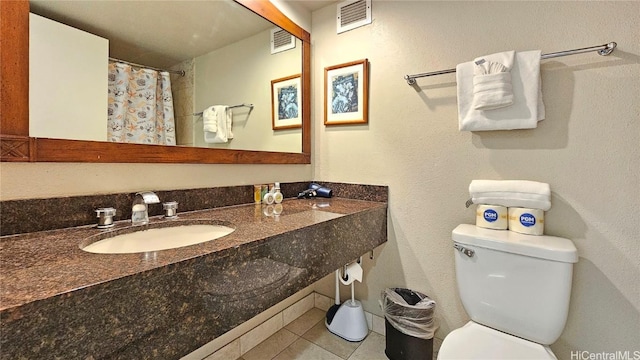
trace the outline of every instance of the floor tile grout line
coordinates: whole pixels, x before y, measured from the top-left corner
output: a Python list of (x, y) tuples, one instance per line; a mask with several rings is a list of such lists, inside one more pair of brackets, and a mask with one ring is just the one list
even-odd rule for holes
[[(308, 339), (304, 338), (304, 335), (311, 331), (318, 323), (323, 322), (324, 322), (325, 318), (321, 318), (318, 322), (314, 323), (313, 326), (303, 333), (300, 337), (319, 347), (332, 354), (344, 360), (348, 360), (355, 351), (361, 346), (364, 339), (361, 341), (359, 343), (355, 348), (346, 358), (342, 358), (340, 355), (333, 352), (329, 349), (325, 348), (319, 344), (316, 343)], [(337, 335), (330, 332), (325, 325), (325, 330), (331, 334), (333, 336), (335, 336), (339, 338), (344, 341), (349, 341)], [(367, 334), (368, 337), (368, 335), (371, 331)]]
[[(349, 360), (363, 344), (366, 339), (375, 331), (369, 329), (367, 336), (362, 341), (358, 342), (357, 346), (345, 357), (335, 353), (329, 349), (311, 340), (304, 337), (306, 335), (320, 323), (323, 323), (324, 328), (327, 332), (343, 341), (349, 341), (329, 331), (325, 324), (326, 317), (324, 316), (301, 334), (300, 335), (286, 328), (288, 324), (284, 326), (278, 331), (285, 330), (295, 336), (295, 339), (292, 343), (285, 347), (272, 357), (269, 359), (271, 360), (275, 359), (288, 349), (296, 342), (302, 339), (319, 348), (343, 360)], [(298, 319), (308, 312), (316, 309), (326, 311), (318, 307), (314, 306), (306, 312), (299, 316), (290, 323)], [(266, 339), (256, 345), (256, 347), (268, 340)], [(237, 360), (244, 359), (242, 355)], [(380, 335), (384, 337), (382, 334), (376, 333)]]
[(283, 352), (292, 346), (292, 344), (299, 340), (302, 337), (288, 330), (287, 330), (283, 327), (282, 331), (283, 330), (285, 330), (290, 332), (296, 336), (296, 339), (290, 344), (284, 348), (274, 356), (269, 360), (272, 360), (276, 358)]

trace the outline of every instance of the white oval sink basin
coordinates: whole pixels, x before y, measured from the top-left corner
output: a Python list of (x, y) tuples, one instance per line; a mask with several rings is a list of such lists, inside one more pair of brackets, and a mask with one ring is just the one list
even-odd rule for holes
[(82, 247), (82, 250), (93, 253), (108, 254), (117, 254), (146, 252), (172, 249), (197, 244), (217, 239), (227, 235), (234, 231), (234, 229), (223, 225), (199, 224), (194, 224), (190, 225), (186, 225), (147, 229), (109, 237), (92, 243), (86, 246)]

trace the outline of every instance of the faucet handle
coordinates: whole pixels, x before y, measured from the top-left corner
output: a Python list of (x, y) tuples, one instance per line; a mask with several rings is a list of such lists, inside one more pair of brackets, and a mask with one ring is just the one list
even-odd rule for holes
[(159, 198), (154, 192), (150, 191), (144, 191), (136, 193), (136, 195), (140, 195), (142, 197), (145, 204), (155, 204), (160, 202)]
[(177, 217), (177, 213), (178, 203), (174, 201), (170, 202), (167, 202), (163, 203), (163, 208), (165, 211), (165, 218), (175, 218)]
[(116, 214), (116, 209), (111, 207), (107, 208), (99, 208), (95, 210), (98, 220), (97, 228), (109, 228), (114, 226), (113, 218)]

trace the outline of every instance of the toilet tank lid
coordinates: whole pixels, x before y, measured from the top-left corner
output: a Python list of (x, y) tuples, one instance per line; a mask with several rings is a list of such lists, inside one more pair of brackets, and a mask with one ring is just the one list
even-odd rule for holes
[(539, 236), (522, 234), (506, 230), (496, 230), (483, 228), (468, 224), (460, 224), (452, 232), (452, 238), (454, 242), (462, 244), (472, 245), (485, 248), (539, 258), (561, 262), (576, 263), (578, 259), (577, 249), (571, 240), (559, 237), (543, 235)]

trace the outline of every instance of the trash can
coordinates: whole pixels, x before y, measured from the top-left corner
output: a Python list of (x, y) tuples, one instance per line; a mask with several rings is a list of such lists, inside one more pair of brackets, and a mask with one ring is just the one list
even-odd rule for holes
[(382, 292), (382, 303), (385, 320), (386, 342), (385, 354), (391, 360), (431, 360), (433, 356), (433, 337), (436, 329), (435, 322), (435, 302), (424, 294), (404, 288), (389, 288)]

